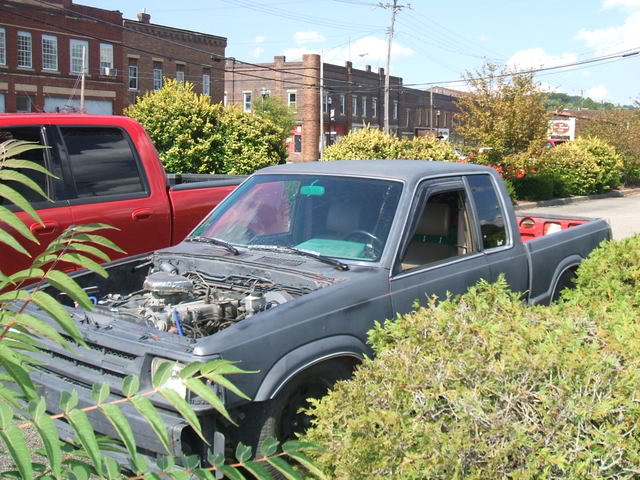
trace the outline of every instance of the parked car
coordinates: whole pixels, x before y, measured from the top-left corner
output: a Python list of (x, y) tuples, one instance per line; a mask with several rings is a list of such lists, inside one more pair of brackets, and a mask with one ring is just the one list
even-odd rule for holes
[[(130, 255), (151, 251), (178, 243), (215, 206), (242, 181), (244, 177), (220, 175), (195, 176), (207, 182), (190, 183), (193, 178), (185, 174), (167, 177), (152, 142), (142, 127), (135, 121), (127, 117), (68, 114), (0, 114), (0, 142), (11, 139), (32, 141), (49, 147), (23, 153), (20, 157), (35, 162), (51, 171), (57, 178), (49, 177), (32, 170), (23, 170), (44, 189), (53, 201), (48, 201), (23, 185), (15, 183), (11, 186), (28, 198), (44, 223), (40, 224), (21, 211), (17, 214), (27, 225), (40, 243), (22, 242), (32, 255), (38, 254), (69, 225), (101, 222), (117, 227), (120, 231), (109, 231), (105, 234)], [(0, 271), (9, 275), (30, 265), (29, 258), (0, 243)], [(0, 204), (13, 208), (6, 200), (0, 198)], [(109, 252), (115, 258), (124, 256)]]
[[(606, 220), (516, 217), (504, 185), (494, 169), (478, 165), (404, 160), (299, 163), (272, 167), (257, 172), (219, 204), (178, 246), (108, 264), (108, 280), (87, 272), (73, 276), (97, 302), (94, 312), (86, 313), (67, 306), (86, 336), (90, 349), (75, 348), (71, 353), (44, 339), (47, 346), (37, 357), (43, 362), (32, 375), (44, 393), (49, 411), (56, 412), (62, 392), (78, 389), (81, 407), (91, 404), (91, 384), (110, 380), (113, 400), (121, 398), (120, 380), (128, 375), (140, 375), (144, 389), (161, 362), (176, 361), (181, 364), (223, 358), (258, 373), (233, 377), (233, 382), (253, 399), (249, 402), (219, 388), (226, 406), (239, 421), (239, 430), (223, 421), (211, 407), (189, 397), (212, 446), (206, 446), (163, 398), (154, 398), (170, 431), (171, 455), (198, 454), (205, 458), (208, 447), (220, 453), (229, 439), (257, 444), (270, 435), (286, 440), (303, 429), (308, 420), (300, 411), (309, 396), (321, 396), (336, 380), (349, 377), (354, 367), (372, 351), (366, 342), (367, 332), (375, 324), (412, 310), (416, 301), (425, 302), (428, 297), (462, 293), (481, 279), (495, 281), (501, 274), (529, 303), (549, 303), (570, 280), (577, 265), (601, 242), (611, 236)], [(134, 409), (124, 410), (145, 455), (159, 456), (165, 451), (151, 428)], [(115, 437), (113, 427), (99, 412), (89, 412), (96, 431)], [(70, 431), (67, 423), (57, 422), (62, 438)], [(43, 318), (43, 313), (32, 307), (28, 313)], [(518, 230), (527, 234), (525, 243)]]

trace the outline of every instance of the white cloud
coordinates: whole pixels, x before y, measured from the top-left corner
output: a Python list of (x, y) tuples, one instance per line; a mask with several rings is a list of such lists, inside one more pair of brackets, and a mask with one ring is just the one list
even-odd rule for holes
[(477, 37), (480, 42), (487, 42), (489, 40), (489, 36), (487, 34), (483, 33), (482, 33)]
[(513, 69), (520, 70), (526, 70), (544, 67), (550, 67), (573, 63), (577, 60), (577, 55), (574, 53), (566, 53), (557, 56), (549, 55), (541, 48), (533, 48), (517, 52), (507, 60), (507, 65)]
[(253, 50), (252, 54), (254, 58), (258, 58), (264, 53), (265, 49), (262, 47), (257, 47)]
[[(321, 54), (325, 63), (342, 64), (347, 60), (351, 60), (356, 68), (361, 68), (367, 65), (383, 65), (386, 60), (386, 55), (387, 47), (386, 40), (376, 37), (368, 36), (355, 41), (349, 46), (343, 46), (327, 50), (321, 50), (317, 48), (302, 47), (298, 47), (286, 49), (283, 53), (288, 59), (295, 60), (300, 60), (305, 53), (314, 53)], [(395, 42), (392, 45), (392, 62), (413, 56), (415, 52), (410, 48)]]
[(599, 56), (618, 51), (635, 48), (640, 44), (640, 11), (628, 16), (623, 25), (608, 28), (592, 30), (587, 30), (583, 29), (578, 32), (576, 39), (584, 41), (587, 46), (594, 49), (594, 53)]
[(640, 0), (604, 0), (602, 6), (603, 9), (616, 8), (618, 7), (627, 9), (632, 10), (636, 9), (640, 9)]
[(597, 101), (607, 100), (609, 97), (609, 92), (607, 88), (603, 85), (598, 85), (589, 89), (585, 92), (585, 96), (594, 100)]
[(560, 92), (561, 90), (559, 86), (553, 85), (547, 82), (540, 82), (540, 90), (544, 92), (553, 93)]
[(326, 39), (321, 33), (314, 31), (302, 31), (294, 33), (294, 41), (297, 45), (301, 45), (313, 43), (320, 43), (325, 41)]
[(261, 35), (260, 36), (256, 36), (254, 39), (254, 43), (257, 44), (261, 44), (265, 42), (266, 41), (266, 37)]

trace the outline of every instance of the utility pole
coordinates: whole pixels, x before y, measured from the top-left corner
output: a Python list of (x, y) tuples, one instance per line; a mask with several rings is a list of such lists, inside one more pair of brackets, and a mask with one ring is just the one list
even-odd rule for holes
[(324, 121), (324, 82), (323, 59), (321, 54), (320, 61), (320, 78), (319, 87), (320, 105), (319, 112), (320, 116), (319, 121), (320, 125), (319, 148), (320, 158), (322, 158), (324, 152), (326, 141), (325, 142)]
[(397, 12), (403, 8), (411, 6), (409, 5), (399, 5), (397, 0), (393, 0), (393, 4), (387, 3), (388, 4), (379, 3), (378, 6), (385, 9), (391, 9), (391, 22), (388, 37), (387, 54), (385, 76), (384, 103), (384, 132), (389, 134), (389, 104), (390, 82), (390, 74), (391, 50), (394, 33), (395, 21)]

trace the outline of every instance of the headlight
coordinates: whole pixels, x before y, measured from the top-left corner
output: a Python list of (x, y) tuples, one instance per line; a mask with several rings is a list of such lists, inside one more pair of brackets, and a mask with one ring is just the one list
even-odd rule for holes
[(180, 373), (185, 364), (168, 359), (156, 357), (151, 361), (151, 378), (153, 378), (161, 365), (169, 363), (174, 365), (171, 371), (171, 375), (168, 379), (162, 386), (164, 388), (172, 389), (183, 398), (186, 398), (187, 389), (180, 377)]

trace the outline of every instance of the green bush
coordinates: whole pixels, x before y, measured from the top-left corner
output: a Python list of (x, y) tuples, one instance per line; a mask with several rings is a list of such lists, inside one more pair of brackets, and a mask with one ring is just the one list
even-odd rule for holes
[(367, 128), (351, 132), (336, 143), (326, 148), (321, 161), (336, 160), (399, 159), (457, 161), (458, 157), (450, 143), (431, 137), (418, 137), (412, 140), (402, 139), (386, 134), (380, 130)]
[(613, 242), (600, 249), (579, 269), (578, 289), (550, 307), (526, 307), (517, 294), (511, 293), (502, 279), (494, 285), (482, 282), (460, 298), (430, 305), (373, 329), (369, 339), (378, 357), (364, 362), (351, 381), (339, 383), (328, 396), (314, 403), (315, 426), (304, 439), (321, 442), (328, 449), (316, 458), (331, 478), (474, 479), (543, 479), (636, 479), (640, 462), (640, 437), (636, 431), (640, 405), (637, 399), (637, 386), (640, 381), (640, 326), (637, 321), (640, 275), (640, 236), (621, 243)]
[(564, 185), (562, 181), (557, 175), (549, 173), (545, 174), (530, 173), (520, 178), (515, 178), (513, 181), (514, 188), (518, 199), (535, 201), (546, 200), (554, 198), (559, 198), (565, 196)]
[(581, 137), (574, 141), (564, 143), (556, 147), (546, 150), (539, 159), (536, 169), (541, 174), (548, 174), (556, 176), (562, 183), (567, 194), (574, 195), (585, 195), (606, 192), (620, 185), (623, 171), (623, 163), (620, 154), (611, 146), (599, 139), (590, 137)]
[(244, 114), (234, 107), (224, 107), (219, 104), (211, 105), (210, 97), (194, 93), (192, 83), (166, 79), (162, 90), (148, 92), (134, 105), (127, 108), (124, 113), (140, 122), (152, 139), (166, 170), (173, 173), (203, 173), (248, 174), (260, 168), (284, 162), (287, 156), (282, 129), (267, 118), (257, 115)]

